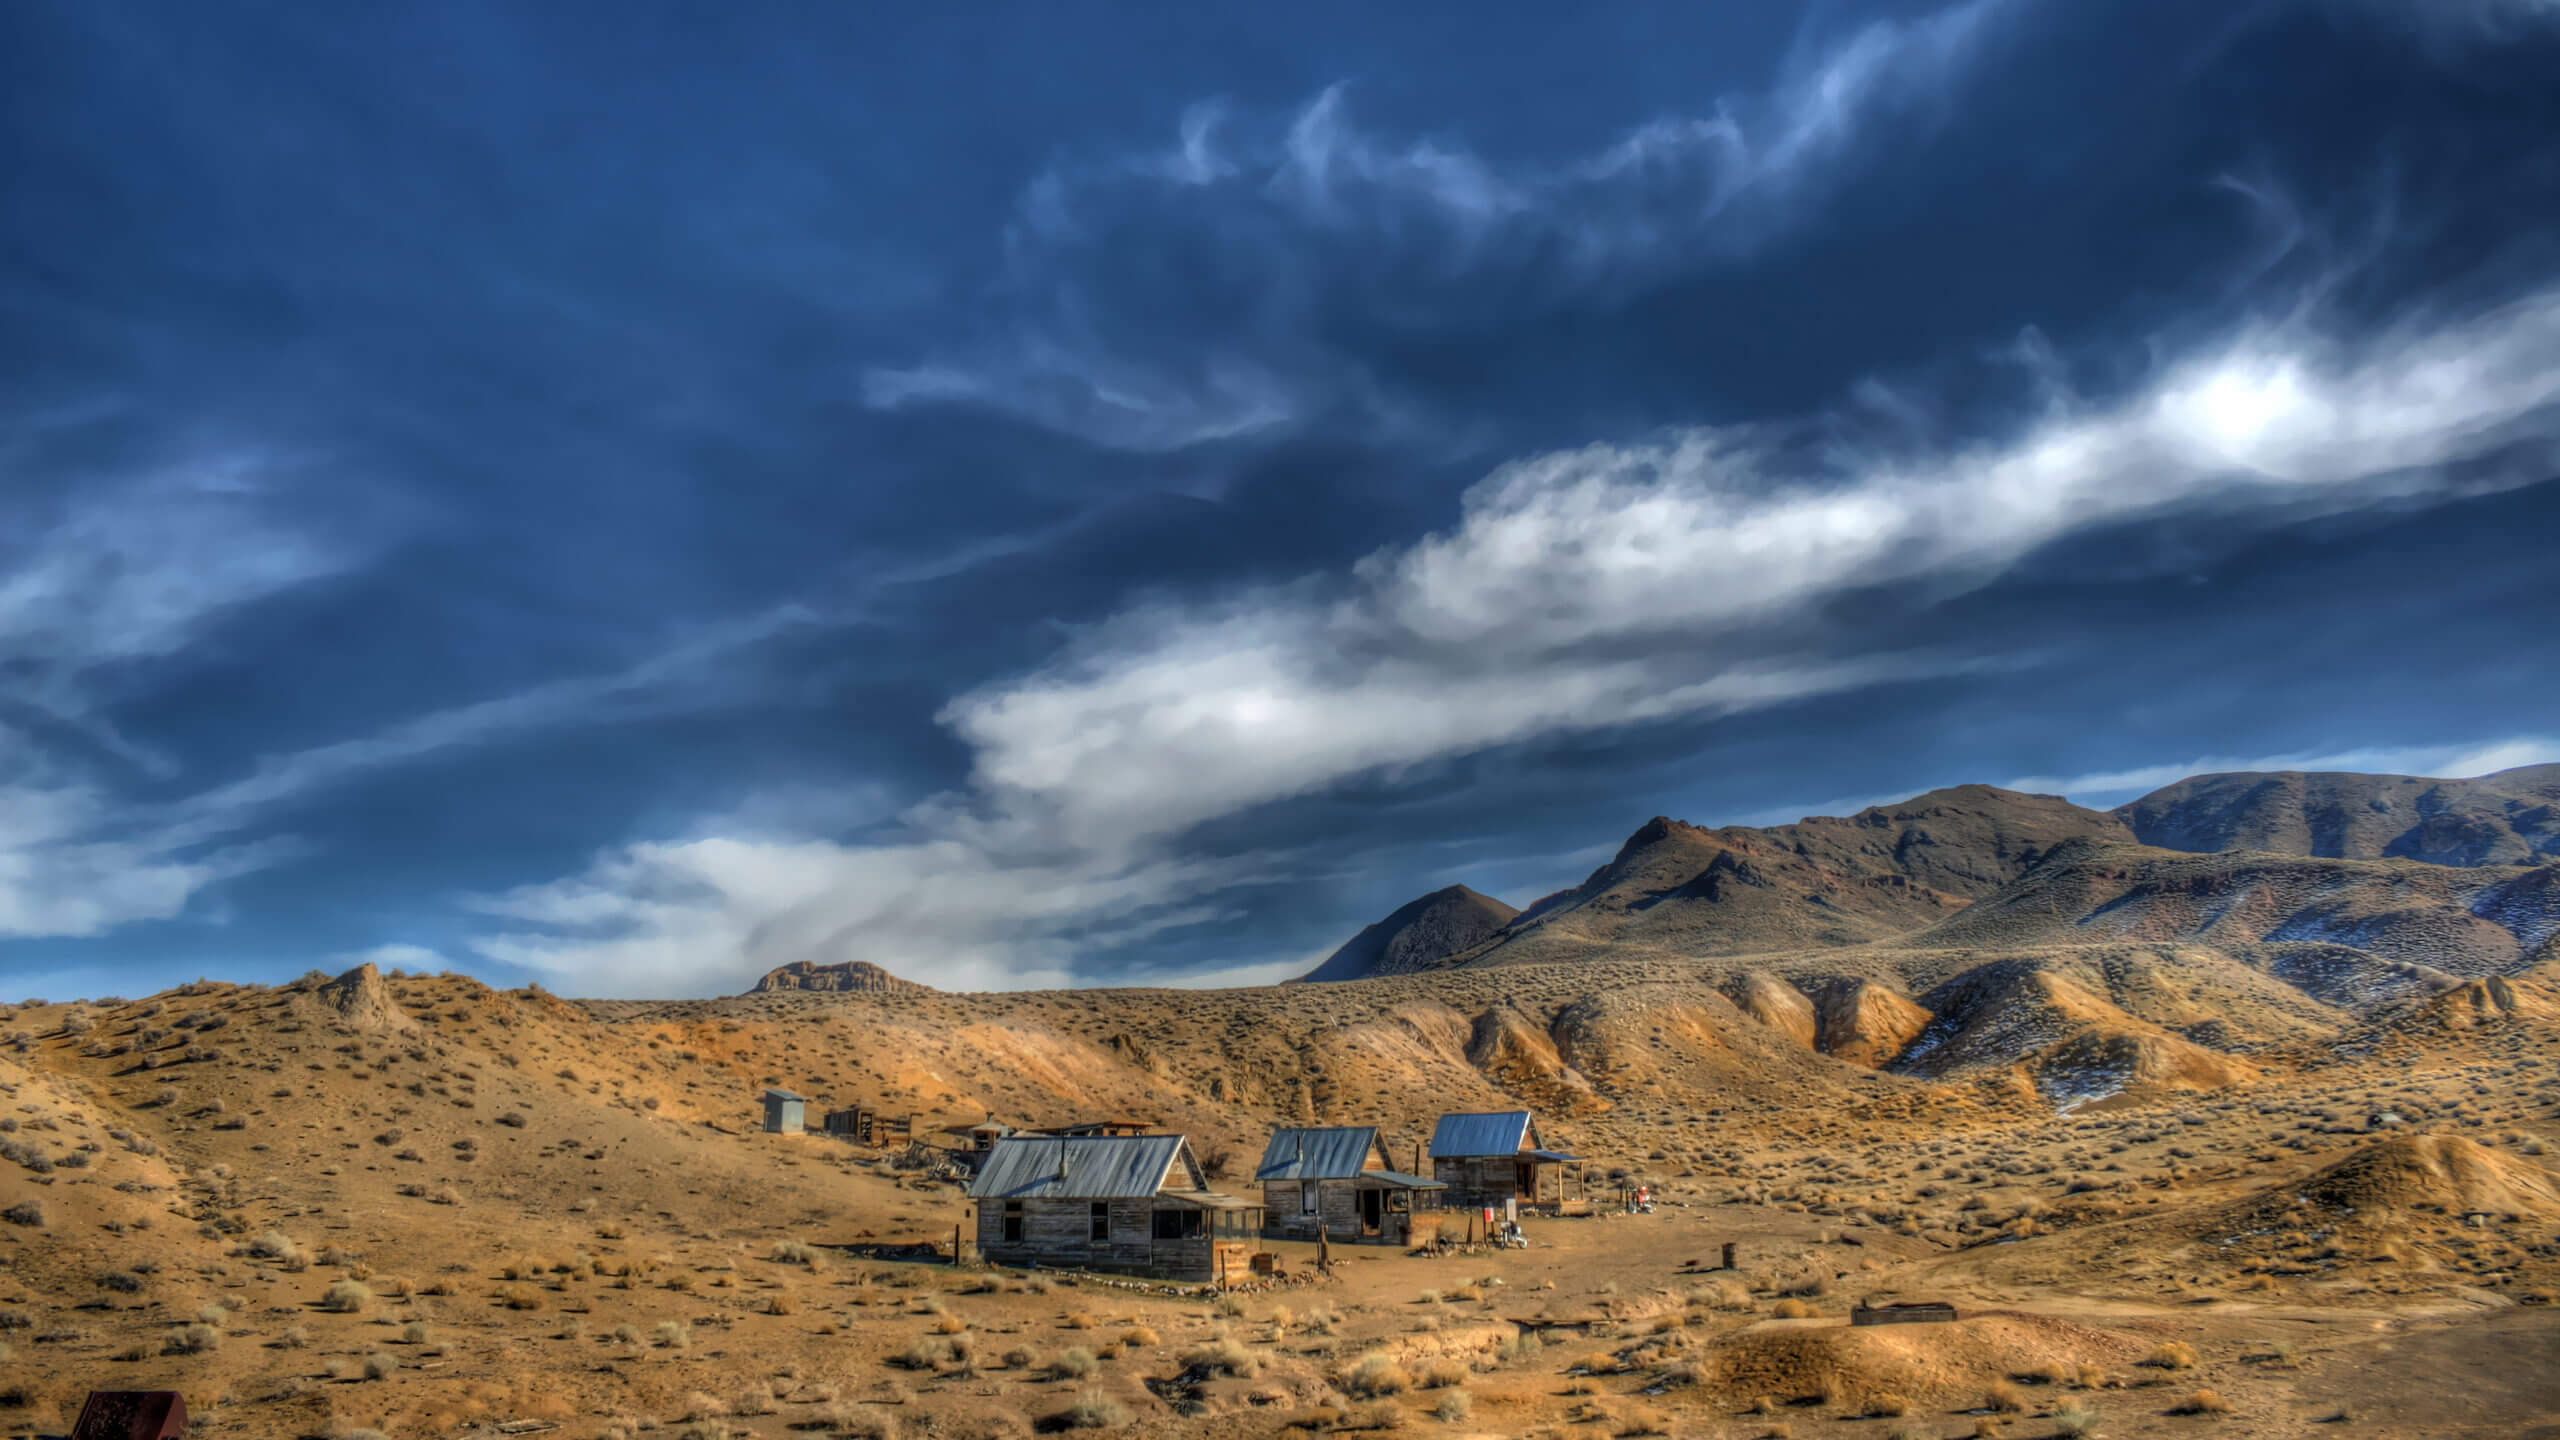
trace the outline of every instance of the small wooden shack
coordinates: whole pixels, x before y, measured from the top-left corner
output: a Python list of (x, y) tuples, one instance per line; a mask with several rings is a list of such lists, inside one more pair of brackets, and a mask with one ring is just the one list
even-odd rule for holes
[(826, 1133), (847, 1138), (857, 1144), (882, 1147), (908, 1144), (913, 1138), (914, 1119), (912, 1115), (895, 1117), (886, 1115), (871, 1107), (859, 1104), (826, 1112), (822, 1123)]
[(1436, 1205), (1443, 1183), (1395, 1170), (1389, 1153), (1375, 1126), (1283, 1129), (1272, 1137), (1254, 1178), (1263, 1187), (1264, 1234), (1311, 1240), (1321, 1233), (1335, 1240), (1403, 1245), (1413, 1243), (1413, 1211)]
[(769, 1133), (795, 1135), (804, 1133), (807, 1097), (780, 1088), (768, 1088), (764, 1093), (764, 1129)]
[(1434, 1178), (1447, 1185), (1441, 1201), (1450, 1209), (1501, 1208), (1515, 1200), (1521, 1208), (1563, 1209), (1587, 1198), (1570, 1195), (1564, 1167), (1578, 1161), (1578, 1156), (1545, 1149), (1530, 1111), (1447, 1113), (1438, 1120), (1430, 1147)]
[(977, 1208), (978, 1249), (987, 1260), (998, 1264), (1058, 1266), (1197, 1283), (1248, 1274), (1261, 1225), (1260, 1206), (1210, 1190), (1198, 1159), (1185, 1135), (1129, 1136), (1008, 1136), (994, 1141), (968, 1191)]

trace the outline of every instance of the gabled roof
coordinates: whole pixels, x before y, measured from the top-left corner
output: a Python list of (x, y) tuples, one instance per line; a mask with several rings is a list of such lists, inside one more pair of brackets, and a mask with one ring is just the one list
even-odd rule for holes
[(1520, 1152), (1525, 1142), (1536, 1143), (1531, 1111), (1517, 1111), (1444, 1114), (1439, 1120), (1429, 1148), (1433, 1158), (1504, 1155)]
[(1168, 1134), (1118, 1137), (1007, 1136), (995, 1141), (968, 1192), (972, 1198), (1022, 1199), (1027, 1198), (1080, 1199), (1145, 1198), (1168, 1189), (1191, 1190), (1196, 1183), (1188, 1167), (1179, 1177), (1174, 1174), (1188, 1144), (1185, 1135)]
[(1377, 1127), (1311, 1127), (1286, 1129), (1275, 1132), (1255, 1173), (1256, 1182), (1290, 1181), (1350, 1178), (1361, 1174), (1377, 1144)]

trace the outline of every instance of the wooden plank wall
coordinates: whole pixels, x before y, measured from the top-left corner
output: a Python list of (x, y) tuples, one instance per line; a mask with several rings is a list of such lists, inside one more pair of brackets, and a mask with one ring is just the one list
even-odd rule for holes
[(1053, 1266), (1189, 1280), (1213, 1279), (1214, 1237), (1205, 1234), (1191, 1239), (1159, 1240), (1153, 1237), (1154, 1202), (1147, 1199), (1109, 1200), (1108, 1240), (1096, 1244), (1090, 1236), (1090, 1200), (1024, 1199), (1025, 1240), (1011, 1243), (1002, 1238), (1006, 1202), (996, 1198), (978, 1201), (978, 1249), (988, 1260), (1004, 1264)]

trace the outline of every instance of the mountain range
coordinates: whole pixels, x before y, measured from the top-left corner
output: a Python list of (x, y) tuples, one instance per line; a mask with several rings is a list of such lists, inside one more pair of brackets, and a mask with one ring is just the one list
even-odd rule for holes
[[(2550, 882), (2522, 877), (2481, 887), (2395, 868), (2284, 866), (2273, 858), (2407, 863), (2436, 869), (2499, 870), (2560, 862), (2560, 765), (2537, 765), (2472, 779), (2300, 772), (2210, 774), (2180, 781), (2108, 812), (1985, 785), (1954, 786), (1843, 817), (1815, 816), (1785, 826), (1705, 828), (1662, 816), (1645, 823), (1582, 884), (1517, 910), (1459, 885), (1414, 900), (1361, 932), (1303, 979), (1332, 982), (1450, 967), (1613, 956), (1709, 957), (1890, 944), (2066, 943), (2107, 937), (2246, 936), (2251, 942), (2336, 942), (2397, 959), (2445, 958), (2454, 971), (2514, 963), (2550, 938)], [(2172, 915), (2159, 892), (2165, 884), (2229, 893), (2214, 912)], [(2161, 851), (2222, 858), (2177, 864)]]

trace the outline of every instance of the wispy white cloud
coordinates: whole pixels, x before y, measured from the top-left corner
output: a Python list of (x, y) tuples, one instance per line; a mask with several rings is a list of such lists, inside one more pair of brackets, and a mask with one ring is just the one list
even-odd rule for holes
[(720, 662), (814, 618), (800, 607), (786, 606), (740, 621), (705, 628), (625, 669), (541, 684), (509, 695), (417, 716), (365, 737), (265, 758), (249, 775), (167, 804), (117, 803), (97, 784), (68, 778), (5, 730), (0, 730), (0, 759), (18, 767), (19, 779), (0, 785), (0, 937), (91, 937), (141, 922), (178, 918), (208, 888), (302, 853), (291, 835), (269, 834), (247, 842), (233, 837), (271, 828), (281, 807), (324, 790), (447, 751), (486, 746), (568, 726), (733, 702), (736, 694), (710, 680)]
[[(1274, 802), (1474, 751), (1643, 721), (1714, 716), (2001, 661), (1962, 655), (1790, 656), (1769, 649), (1775, 628), (1851, 591), (1889, 583), (1973, 584), (2056, 539), (2133, 518), (2210, 506), (2238, 525), (2395, 498), (2424, 500), (2547, 475), (2560, 429), (2560, 291), (2494, 309), (2342, 341), (2297, 320), (2248, 327), (2161, 366), (2148, 383), (2100, 404), (2055, 394), (2048, 409), (2002, 440), (1931, 453), (1807, 450), (1763, 429), (1690, 430), (1646, 445), (1585, 447), (1503, 466), (1473, 490), (1451, 529), (1368, 557), (1349, 573), (1239, 594), (1215, 606), (1142, 609), (1096, 629), (1043, 669), (958, 697), (941, 718), (975, 753), (971, 789), (919, 807), (878, 844), (707, 839), (613, 851), (581, 877), (520, 892), (490, 910), (519, 927), (487, 940), (482, 953), (603, 984), (716, 988), (789, 958), (867, 958), (973, 984), (1056, 979), (1107, 930), (1176, 924), (1232, 871), (1176, 859), (1187, 831)], [(2487, 462), (2522, 452), (2531, 460), (2503, 473)]]
[(572, 724), (595, 724), (624, 715), (727, 703), (705, 673), (728, 658), (790, 630), (818, 623), (816, 615), (801, 605), (784, 605), (744, 619), (703, 627), (634, 664), (618, 670), (545, 682), (507, 695), (423, 714), (363, 737), (262, 759), (249, 776), (199, 793), (173, 808), (171, 832), (190, 838), (232, 829), (297, 797), (366, 774), (452, 750), (479, 747)]
[(80, 785), (0, 784), (0, 937), (94, 937), (130, 924), (175, 918), (205, 888), (260, 867), (278, 853), (271, 844), (190, 853), (151, 838), (114, 838), (115, 811), (95, 789)]
[[(886, 411), (941, 404), (977, 406), (1108, 447), (1160, 452), (1291, 426), (1320, 411), (1358, 415), (1390, 431), (1414, 426), (1400, 402), (1364, 382), (1357, 362), (1293, 328), (1313, 247), (1332, 239), (1414, 258), (1410, 269), (1460, 277), (1490, 265), (1563, 265), (1555, 284), (1611, 284), (1745, 250), (1798, 219), (1825, 181), (1847, 170), (1856, 147), (1892, 119), (1912, 123), (1965, 74), (2015, 0), (1965, 0), (1917, 20), (1876, 20), (1783, 70), (1765, 93), (1722, 97), (1704, 114), (1655, 117), (1584, 156), (1551, 165), (1507, 165), (1442, 136), (1389, 137), (1359, 123), (1348, 87), (1333, 85), (1278, 123), (1212, 103), (1186, 110), (1174, 145), (1051, 169), (1024, 190), (1009, 237), (1008, 286), (1022, 313), (1003, 332), (909, 365), (874, 367), (861, 378), (865, 404)], [(1182, 302), (1215, 310), (1204, 340), (1173, 353), (1120, 342), (1097, 326), (1080, 267), (1112, 252), (1116, 217), (1170, 208), (1210, 239), (1220, 271), (1242, 267), (1261, 276), (1249, 289), (1269, 298), (1231, 307), (1223, 295)]]

